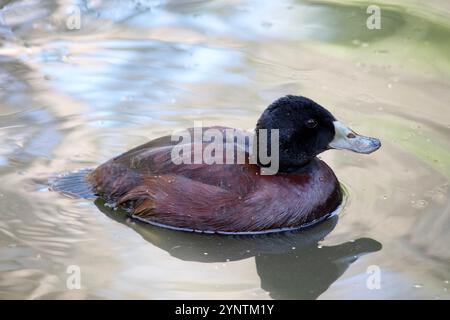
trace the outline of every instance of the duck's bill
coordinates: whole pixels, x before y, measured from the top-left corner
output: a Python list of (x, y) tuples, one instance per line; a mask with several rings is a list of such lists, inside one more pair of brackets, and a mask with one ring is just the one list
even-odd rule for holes
[(333, 149), (341, 149), (350, 150), (354, 152), (367, 154), (375, 151), (380, 148), (381, 144), (379, 140), (375, 138), (368, 137), (360, 135), (356, 133), (352, 130), (338, 121), (334, 121), (335, 135), (334, 139), (329, 143), (329, 147)]

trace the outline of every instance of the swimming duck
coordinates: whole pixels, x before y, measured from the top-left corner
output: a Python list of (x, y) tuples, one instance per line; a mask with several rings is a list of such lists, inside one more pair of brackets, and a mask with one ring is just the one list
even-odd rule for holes
[[(329, 166), (316, 156), (327, 149), (345, 149), (360, 153), (371, 153), (381, 146), (379, 139), (359, 135), (338, 121), (328, 110), (306, 97), (289, 95), (277, 100), (267, 107), (257, 122), (254, 143), (246, 139), (238, 146), (237, 137), (223, 143), (223, 155), (229, 146), (242, 150), (245, 159), (244, 163), (238, 163), (234, 155), (234, 162), (225, 164), (200, 162), (188, 163), (174, 159), (174, 149), (181, 146), (193, 154), (196, 147), (192, 141), (181, 143), (168, 136), (158, 138), (111, 159), (86, 175), (86, 180), (95, 194), (106, 201), (125, 208), (133, 218), (155, 225), (179, 230), (212, 233), (249, 234), (264, 233), (305, 228), (330, 217), (342, 203), (342, 192), (337, 178)], [(264, 169), (268, 167), (258, 152), (263, 147), (276, 153), (278, 163), (277, 171), (264, 174)], [(202, 132), (212, 129), (226, 136), (230, 128), (222, 127), (202, 128)], [(244, 131), (232, 129), (235, 137), (247, 135)], [(204, 152), (209, 144), (201, 140), (200, 150)], [(268, 131), (265, 141), (259, 132)], [(276, 135), (269, 132), (277, 132), (277, 140), (271, 138)], [(188, 133), (193, 135), (194, 129), (188, 129)], [(271, 149), (276, 141), (278, 149)]]

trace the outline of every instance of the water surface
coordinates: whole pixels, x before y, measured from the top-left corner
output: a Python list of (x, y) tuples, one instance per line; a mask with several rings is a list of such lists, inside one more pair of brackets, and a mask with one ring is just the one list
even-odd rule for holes
[[(369, 30), (366, 25), (368, 1), (69, 1), (33, 0), (29, 1), (0, 1), (0, 178), (0, 298), (38, 299), (53, 298), (197, 299), (202, 298), (267, 299), (292, 298), (352, 299), (399, 298), (449, 299), (450, 262), (450, 203), (449, 199), (450, 167), (450, 5), (445, 1), (381, 1), (382, 30)], [(233, 237), (205, 236), (164, 230), (129, 220), (122, 212), (112, 211), (98, 201), (70, 199), (48, 191), (44, 182), (49, 175), (97, 165), (126, 150), (161, 135), (192, 126), (194, 121), (251, 129), (262, 110), (275, 99), (286, 94), (301, 94), (316, 100), (357, 131), (381, 139), (384, 147), (370, 156), (332, 150), (322, 155), (348, 190), (348, 202), (340, 216), (307, 231), (259, 237)], [(67, 268), (73, 264), (81, 268), (81, 290), (69, 290), (66, 286)], [(380, 269), (381, 289), (371, 289), (366, 285), (372, 265)], [(67, 21), (79, 9), (81, 13), (81, 29), (69, 30)]]

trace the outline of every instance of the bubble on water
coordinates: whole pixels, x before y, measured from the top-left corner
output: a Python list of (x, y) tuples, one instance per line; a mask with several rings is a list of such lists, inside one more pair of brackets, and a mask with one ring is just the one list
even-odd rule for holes
[(421, 209), (425, 207), (429, 203), (425, 200), (421, 199), (416, 201), (411, 201), (412, 206), (417, 209)]
[(382, 198), (383, 200), (387, 200), (388, 198), (388, 196), (387, 195), (383, 195)]
[(413, 287), (417, 289), (419, 289), (423, 288), (423, 285), (421, 284), (414, 284)]
[(72, 61), (72, 57), (69, 55), (63, 55), (61, 58), (62, 61), (65, 62), (70, 62)]
[(208, 255), (208, 253), (206, 252), (202, 253), (205, 255)]
[(408, 132), (403, 136), (403, 140), (408, 140), (414, 136), (414, 134), (410, 132)]

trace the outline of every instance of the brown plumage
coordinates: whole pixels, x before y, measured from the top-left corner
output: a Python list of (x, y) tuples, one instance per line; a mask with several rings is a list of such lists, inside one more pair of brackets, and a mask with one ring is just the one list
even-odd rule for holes
[[(88, 180), (94, 187), (95, 192), (107, 200), (129, 208), (133, 217), (146, 222), (184, 229), (208, 232), (252, 232), (302, 227), (320, 219), (334, 211), (341, 203), (341, 194), (338, 182), (332, 170), (322, 161), (316, 159), (297, 172), (281, 173), (273, 176), (260, 174), (260, 166), (248, 162), (249, 153), (246, 151), (246, 164), (186, 164), (176, 165), (171, 160), (172, 143), (169, 135), (152, 141), (129, 151), (105, 163), (88, 175)], [(227, 145), (224, 144), (224, 156)], [(216, 127), (222, 131), (226, 128)]]

